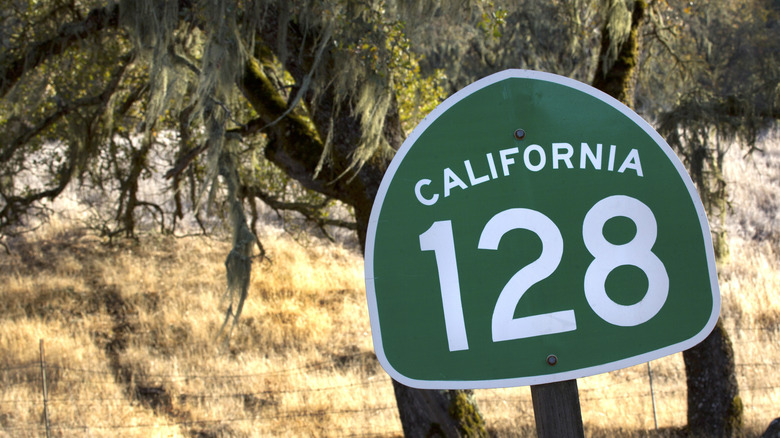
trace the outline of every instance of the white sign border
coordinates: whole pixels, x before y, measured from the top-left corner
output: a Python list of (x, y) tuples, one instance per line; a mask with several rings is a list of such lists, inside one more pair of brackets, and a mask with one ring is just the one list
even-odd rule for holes
[[(478, 80), (455, 93), (440, 104), (421, 121), (401, 146), (392, 160), (383, 178), (374, 201), (368, 224), (365, 251), (365, 283), (374, 349), (381, 365), (393, 379), (407, 386), (422, 389), (479, 389), (536, 385), (574, 379), (608, 372), (640, 364), (688, 349), (703, 341), (715, 327), (720, 314), (721, 302), (712, 238), (707, 217), (697, 191), (683, 164), (665, 140), (643, 119), (624, 104), (596, 88), (575, 80), (555, 74), (531, 70), (512, 69), (499, 72)], [(628, 358), (591, 367), (564, 372), (534, 376), (501, 379), (452, 381), (448, 380), (420, 380), (406, 377), (393, 368), (385, 354), (382, 341), (374, 280), (374, 269), (373, 260), (376, 232), (380, 212), (390, 184), (403, 159), (417, 140), (435, 120), (451, 107), (470, 95), (490, 85), (511, 78), (523, 78), (555, 83), (586, 93), (608, 104), (626, 116), (647, 133), (666, 154), (677, 170), (685, 184), (698, 215), (704, 241), (713, 298), (713, 310), (707, 323), (701, 331), (687, 340), (656, 350)]]

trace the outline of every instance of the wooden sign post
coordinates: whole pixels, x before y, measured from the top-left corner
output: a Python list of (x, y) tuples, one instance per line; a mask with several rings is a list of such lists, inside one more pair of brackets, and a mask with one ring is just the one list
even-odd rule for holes
[(531, 391), (538, 438), (584, 437), (583, 425), (576, 380), (565, 381), (531, 386)]

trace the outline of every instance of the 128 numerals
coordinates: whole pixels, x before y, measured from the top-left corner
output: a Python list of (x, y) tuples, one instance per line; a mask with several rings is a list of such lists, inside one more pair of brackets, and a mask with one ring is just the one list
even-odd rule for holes
[[(648, 321), (660, 311), (668, 297), (669, 279), (665, 266), (651, 250), (657, 238), (657, 222), (649, 207), (637, 199), (622, 195), (614, 195), (597, 202), (586, 214), (583, 220), (582, 236), (586, 248), (594, 258), (586, 271), (583, 282), (585, 296), (589, 305), (597, 315), (608, 323), (619, 326), (635, 326)], [(538, 211), (522, 208), (513, 208), (497, 213), (484, 226), (478, 244), (478, 249), (497, 250), (503, 236), (511, 230), (524, 229), (533, 232), (542, 240), (542, 251), (539, 258), (517, 271), (504, 286), (496, 302), (492, 317), (492, 337), (494, 342), (505, 341), (572, 331), (577, 329), (574, 309), (513, 318), (517, 305), (529, 288), (553, 274), (561, 262), (564, 244), (561, 232), (552, 220)], [(446, 332), (450, 351), (468, 350), (468, 342), (461, 299), (454, 240), (451, 220), (434, 222), (429, 229), (419, 236), (421, 251), (434, 251), (437, 266), (443, 305)], [(648, 290), (640, 301), (631, 305), (624, 305), (614, 302), (606, 293), (605, 285), (608, 275), (619, 266), (635, 266), (644, 272), (648, 280)], [(617, 245), (609, 242), (603, 235), (605, 222), (615, 217), (627, 217), (636, 225), (636, 234), (629, 242)]]

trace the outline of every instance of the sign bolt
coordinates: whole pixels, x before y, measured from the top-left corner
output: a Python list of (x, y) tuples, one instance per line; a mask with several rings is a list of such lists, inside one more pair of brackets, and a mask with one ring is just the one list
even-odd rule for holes
[(546, 359), (547, 364), (551, 366), (555, 366), (557, 364), (558, 360), (557, 356), (552, 354), (550, 355), (548, 355)]
[(524, 130), (522, 129), (516, 129), (518, 130), (514, 131), (514, 137), (518, 140), (523, 140), (526, 134)]

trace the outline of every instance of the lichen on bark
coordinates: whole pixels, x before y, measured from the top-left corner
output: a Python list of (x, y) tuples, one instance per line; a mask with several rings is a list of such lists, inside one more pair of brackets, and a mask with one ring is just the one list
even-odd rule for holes
[(488, 437), (485, 422), (474, 399), (474, 393), (470, 390), (465, 390), (461, 391), (449, 391), (450, 406), (448, 410), (451, 417), (457, 419), (458, 423), (458, 428), (463, 437)]

